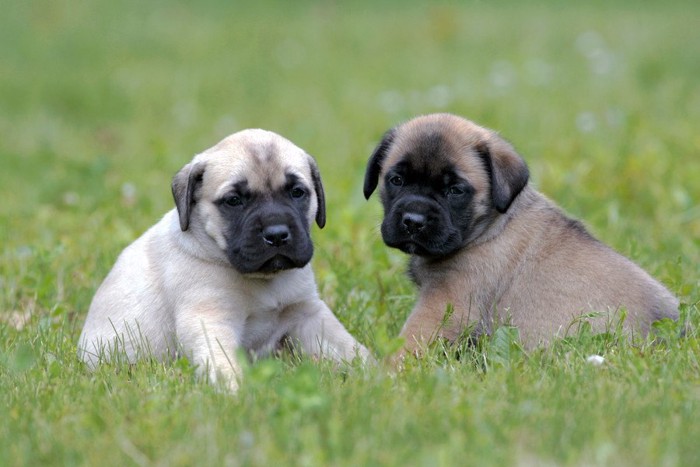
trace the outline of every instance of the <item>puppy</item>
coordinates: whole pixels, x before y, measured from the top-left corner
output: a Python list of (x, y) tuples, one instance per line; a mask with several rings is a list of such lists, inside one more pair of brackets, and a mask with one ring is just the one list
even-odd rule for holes
[(410, 255), (409, 274), (419, 289), (419, 298), (401, 332), (405, 340), (405, 352), (416, 352), (438, 336), (452, 341), (470, 332), (474, 334), (489, 333), (499, 324), (508, 323), (518, 327), (523, 346), (530, 349), (564, 334), (576, 318), (586, 314), (599, 317), (590, 319), (594, 331), (600, 332), (621, 319), (621, 310), (626, 310), (623, 329), (646, 334), (655, 320), (678, 317), (678, 301), (667, 289), (632, 262), (595, 239), (579, 221), (567, 217), (556, 205), (530, 186), (527, 165), (511, 146), (494, 132), (455, 115), (435, 114), (413, 119), (388, 131), (369, 159), (364, 182), (364, 195), (368, 199), (380, 183), (384, 215), (380, 230), (385, 243)]
[(235, 354), (241, 349), (256, 356), (271, 354), (287, 339), (309, 354), (339, 361), (370, 357), (368, 351), (351, 336), (319, 297), (310, 263), (314, 251), (309, 231), (314, 220), (322, 228), (326, 220), (323, 188), (316, 164), (312, 157), (283, 137), (268, 131), (253, 129), (233, 134), (197, 156), (174, 176), (172, 190), (176, 207), (122, 252), (115, 265), (94, 296), (79, 341), (79, 357), (92, 367), (121, 355), (131, 362), (144, 357), (173, 358), (183, 351), (213, 383), (220, 380), (234, 392), (238, 386), (241, 373)]

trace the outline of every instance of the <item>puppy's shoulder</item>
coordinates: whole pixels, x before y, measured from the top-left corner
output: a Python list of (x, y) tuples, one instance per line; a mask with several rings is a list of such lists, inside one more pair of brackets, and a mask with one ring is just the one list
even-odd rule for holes
[(559, 205), (542, 194), (533, 190), (534, 194), (532, 203), (529, 210), (536, 219), (535, 224), (540, 226), (548, 235), (552, 239), (562, 236), (575, 238), (578, 241), (600, 243), (590, 232), (584, 223), (580, 220), (567, 214)]
[(175, 210), (171, 210), (163, 216), (160, 220), (145, 231), (134, 243), (140, 243), (145, 252), (152, 254), (161, 255), (163, 254), (162, 250), (171, 248), (175, 241), (177, 233), (179, 230)]
[(557, 220), (556, 224), (564, 236), (573, 237), (579, 242), (601, 244), (601, 242), (594, 236), (591, 233), (584, 223), (584, 222), (576, 218), (570, 216), (557, 207)]
[(189, 269), (188, 253), (181, 247), (177, 237), (179, 229), (176, 215), (174, 211), (169, 212), (158, 222), (149, 228), (121, 252), (115, 267), (130, 276), (145, 274), (151, 276), (157, 276), (162, 275), (165, 269), (178, 265)]

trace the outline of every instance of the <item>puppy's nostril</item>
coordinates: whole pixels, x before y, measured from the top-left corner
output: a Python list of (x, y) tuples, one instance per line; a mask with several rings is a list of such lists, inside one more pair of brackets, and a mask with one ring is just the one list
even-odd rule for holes
[(268, 226), (263, 229), (262, 236), (265, 243), (271, 246), (280, 246), (289, 242), (291, 237), (291, 234), (287, 225), (281, 224), (274, 225)]
[(424, 228), (426, 224), (426, 217), (421, 214), (411, 212), (407, 212), (402, 217), (402, 223), (405, 229), (408, 233), (413, 234), (418, 232)]

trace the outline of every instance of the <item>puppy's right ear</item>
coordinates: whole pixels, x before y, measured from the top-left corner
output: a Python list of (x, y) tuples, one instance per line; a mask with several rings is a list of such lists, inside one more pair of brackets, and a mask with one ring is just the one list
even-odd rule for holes
[(321, 228), (325, 227), (326, 219), (325, 194), (319, 170), (316, 161), (309, 155), (308, 157), (311, 174), (315, 192), (316, 192), (317, 202), (317, 210), (315, 218), (317, 225)]
[(197, 186), (201, 185), (205, 168), (205, 163), (198, 162), (185, 165), (174, 177), (172, 183), (172, 191), (179, 217), (180, 226), (182, 231), (188, 230), (192, 207), (196, 201), (194, 198)]
[(387, 154), (389, 149), (393, 142), (396, 134), (396, 128), (392, 128), (384, 134), (382, 140), (374, 150), (368, 162), (365, 175), (364, 184), (364, 195), (367, 200), (377, 187), (382, 164)]
[(477, 151), (483, 160), (490, 178), (492, 202), (499, 213), (505, 213), (517, 196), (527, 184), (529, 179), (529, 170), (526, 163), (510, 144), (495, 134), (492, 134), (488, 141), (478, 144)]

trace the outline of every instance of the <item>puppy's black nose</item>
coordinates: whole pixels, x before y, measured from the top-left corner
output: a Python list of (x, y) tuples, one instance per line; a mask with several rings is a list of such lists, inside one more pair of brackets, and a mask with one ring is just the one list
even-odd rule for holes
[(406, 231), (410, 234), (414, 234), (419, 232), (425, 227), (426, 223), (426, 217), (422, 214), (412, 212), (408, 212), (403, 214), (402, 219), (402, 223)]
[(274, 225), (266, 226), (263, 230), (262, 235), (264, 242), (269, 245), (277, 247), (283, 245), (287, 243), (291, 240), (291, 234), (288, 226), (284, 224), (276, 224)]

